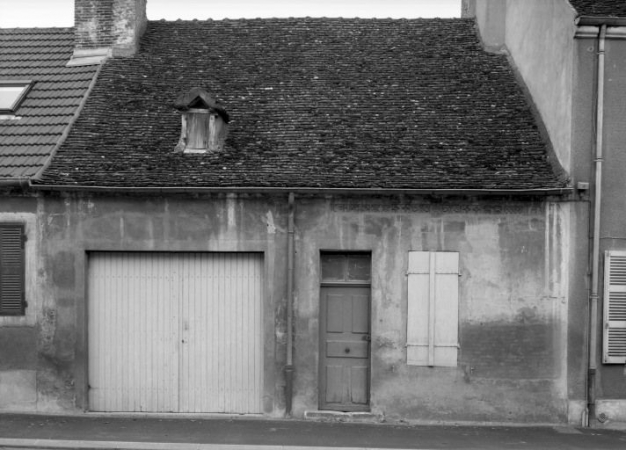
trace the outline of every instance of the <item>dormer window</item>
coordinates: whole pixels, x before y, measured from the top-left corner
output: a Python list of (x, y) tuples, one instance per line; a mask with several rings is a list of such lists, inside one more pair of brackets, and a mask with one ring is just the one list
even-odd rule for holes
[(0, 80), (0, 114), (13, 114), (16, 112), (32, 85), (32, 81), (28, 80), (5, 80), (7, 81)]
[(182, 125), (180, 138), (175, 151), (186, 153), (205, 153), (209, 151), (218, 151), (222, 150), (226, 139), (229, 117), (226, 111), (202, 88), (195, 88), (179, 96), (174, 106), (181, 112)]

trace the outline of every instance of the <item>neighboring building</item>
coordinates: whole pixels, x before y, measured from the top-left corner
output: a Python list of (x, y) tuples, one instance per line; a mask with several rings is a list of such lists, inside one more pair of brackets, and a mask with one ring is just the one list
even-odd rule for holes
[(578, 203), (570, 226), (571, 234), (570, 246), (575, 256), (562, 262), (569, 265), (570, 321), (568, 363), (570, 400), (581, 399), (579, 408), (588, 410), (592, 427), (626, 422), (626, 299), (623, 286), (626, 243), (625, 185), (623, 172), (626, 167), (624, 114), (626, 109), (626, 3), (620, 0), (540, 0), (514, 1), (476, 0), (464, 5), (469, 14), (475, 13), (483, 40), (489, 49), (508, 54), (532, 96), (560, 162), (582, 194), (589, 188), (585, 203)]
[[(68, 354), (58, 354), (56, 348), (61, 335), (55, 333), (55, 329), (43, 325), (42, 314), (53, 311), (48, 317), (55, 316), (58, 304), (45, 289), (46, 269), (41, 253), (43, 249), (40, 224), (45, 221), (40, 209), (42, 202), (29, 189), (30, 182), (40, 176), (78, 115), (97, 70), (97, 66), (66, 67), (74, 47), (74, 34), (72, 29), (0, 29), (0, 402), (2, 410), (47, 410), (48, 392), (54, 392), (58, 385), (58, 369), (73, 358)], [(60, 321), (71, 320), (69, 316), (63, 316)], [(55, 398), (53, 409), (58, 409)]]
[[(356, 19), (269, 19), (146, 23), (144, 1), (76, 1), (75, 52), (65, 51), (66, 70), (98, 70), (97, 79), (77, 120), (45, 169), (20, 190), (7, 193), (7, 209), (16, 208), (12, 195), (28, 195), (33, 233), (25, 256), (26, 308), (21, 317), (0, 317), (0, 356), (0, 410), (74, 412), (87, 411), (235, 413), (303, 416), (321, 411), (359, 412), (394, 420), (430, 420), (553, 423), (581, 423), (585, 418), (586, 387), (587, 247), (592, 162), (584, 145), (592, 145), (593, 83), (574, 77), (576, 14), (567, 1), (471, 2), (465, 5), (475, 19), (364, 20)], [(570, 46), (571, 58), (545, 43), (535, 60), (514, 31), (534, 29), (548, 30), (553, 43)], [(621, 420), (615, 366), (601, 367), (602, 382), (612, 388), (610, 421)], [(542, 26), (530, 18), (549, 5), (562, 15), (544, 14)], [(526, 39), (540, 47), (539, 32)], [(564, 66), (550, 63), (558, 55)]]

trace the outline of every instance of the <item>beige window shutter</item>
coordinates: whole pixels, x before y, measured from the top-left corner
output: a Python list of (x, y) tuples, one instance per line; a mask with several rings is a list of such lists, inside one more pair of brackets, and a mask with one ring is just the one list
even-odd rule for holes
[(609, 364), (626, 364), (626, 251), (605, 251), (604, 287), (603, 342), (603, 362)]
[(458, 341), (458, 292), (459, 254), (455, 252), (428, 252), (414, 251), (409, 253), (408, 270), (408, 289), (407, 294), (408, 302), (407, 325), (407, 365), (457, 367)]

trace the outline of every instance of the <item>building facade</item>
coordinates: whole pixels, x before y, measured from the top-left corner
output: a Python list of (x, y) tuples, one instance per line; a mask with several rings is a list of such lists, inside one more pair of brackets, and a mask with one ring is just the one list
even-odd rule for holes
[[(393, 421), (470, 421), (586, 424), (589, 406), (594, 426), (621, 421), (623, 365), (601, 363), (602, 295), (598, 290), (597, 369), (589, 365), (591, 268), (594, 251), (619, 250), (618, 195), (603, 195), (602, 222), (616, 224), (600, 235), (601, 249), (588, 239), (590, 217), (594, 217), (593, 158), (595, 46), (600, 44), (568, 2), (469, 2), (463, 6), (473, 18), (446, 20), (268, 19), (204, 22), (145, 22), (145, 2), (89, 2), (77, 2), (76, 44), (68, 66), (97, 68), (97, 78), (77, 118), (41, 171), (22, 188), (3, 191), (2, 220), (21, 236), (4, 247), (1, 256), (15, 254), (22, 263), (24, 299), (17, 314), (0, 316), (0, 411), (74, 412), (230, 413), (304, 417), (331, 410), (346, 417), (362, 414)], [(617, 95), (607, 95), (606, 141), (618, 149)], [(619, 90), (619, 63), (609, 63), (613, 49), (606, 39), (606, 84)], [(618, 190), (618, 159), (606, 164), (605, 191)]]

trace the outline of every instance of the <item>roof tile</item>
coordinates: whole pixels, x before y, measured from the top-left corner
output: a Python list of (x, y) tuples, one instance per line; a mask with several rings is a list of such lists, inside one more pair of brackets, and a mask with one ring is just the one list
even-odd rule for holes
[[(552, 164), (523, 93), (517, 83), (505, 56), (487, 53), (481, 47), (473, 21), (465, 19), (260, 19), (249, 20), (150, 22), (137, 56), (107, 61), (84, 110), (40, 182), (46, 184), (90, 186), (156, 186), (425, 189), (540, 189), (565, 187), (564, 173)], [(171, 106), (179, 95), (196, 86), (207, 89), (226, 108), (232, 120), (225, 150), (189, 156), (173, 152), (180, 134), (180, 114)]]
[(570, 0), (570, 2), (580, 15), (585, 16), (595, 16), (618, 17), (626, 17), (626, 1), (622, 0)]
[(9, 120), (0, 120), (0, 177), (32, 176), (45, 164), (69, 123), (95, 74), (97, 66), (79, 67), (65, 67), (73, 51), (74, 34), (72, 29), (67, 28), (51, 29), (0, 29), (0, 79), (29, 79), (34, 81), (34, 85), (16, 114), (19, 119)]
[(53, 150), (55, 146), (54, 144), (33, 144), (31, 145), (19, 145), (14, 146), (9, 150), (3, 151), (2, 156), (21, 156), (28, 155), (35, 156), (35, 155), (40, 157), (49, 155)]

